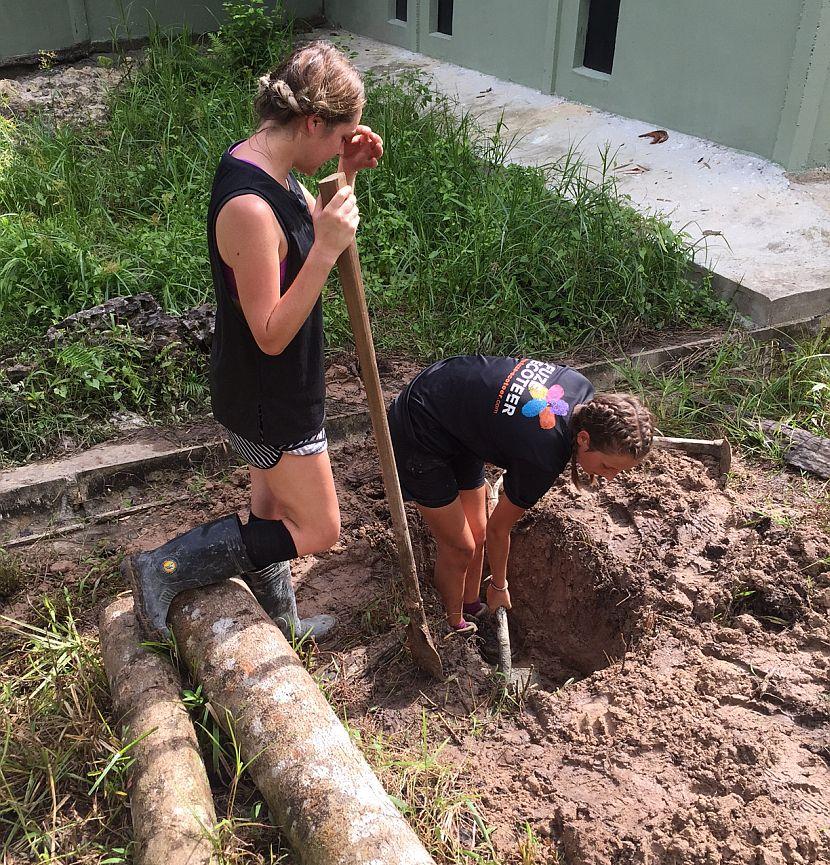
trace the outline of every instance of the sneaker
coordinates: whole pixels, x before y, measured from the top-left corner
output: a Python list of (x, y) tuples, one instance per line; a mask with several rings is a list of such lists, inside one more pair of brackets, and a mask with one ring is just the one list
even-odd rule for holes
[(445, 639), (449, 639), (456, 637), (469, 638), (477, 633), (477, 625), (473, 622), (469, 622), (462, 618), (461, 622), (454, 626), (448, 625), (448, 632)]

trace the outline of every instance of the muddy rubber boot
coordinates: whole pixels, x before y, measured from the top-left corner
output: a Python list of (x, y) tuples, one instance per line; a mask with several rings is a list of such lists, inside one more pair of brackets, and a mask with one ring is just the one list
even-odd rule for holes
[(303, 619), (298, 618), (295, 594), (291, 579), (290, 561), (274, 563), (262, 569), (248, 572), (242, 575), (243, 580), (247, 583), (264, 610), (277, 625), (288, 640), (298, 640), (310, 634), (317, 642), (323, 640), (337, 622), (334, 617), (322, 614)]
[(145, 634), (152, 639), (164, 639), (168, 637), (167, 616), (173, 598), (182, 591), (211, 585), (253, 568), (242, 539), (239, 518), (235, 515), (231, 515), (198, 527), (172, 540), (155, 550), (125, 557), (120, 566), (121, 574), (130, 585), (134, 594), (136, 616)]

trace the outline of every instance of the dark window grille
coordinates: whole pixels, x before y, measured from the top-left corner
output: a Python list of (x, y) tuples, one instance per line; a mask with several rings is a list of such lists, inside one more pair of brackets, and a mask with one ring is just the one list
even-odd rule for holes
[(447, 35), (452, 35), (453, 11), (453, 0), (438, 0), (437, 19), (437, 32)]
[(589, 0), (589, 6), (583, 65), (594, 70), (609, 74), (612, 72), (620, 6), (620, 0)]
[(408, 0), (395, 0), (395, 19), (397, 20), (406, 22), (408, 19)]

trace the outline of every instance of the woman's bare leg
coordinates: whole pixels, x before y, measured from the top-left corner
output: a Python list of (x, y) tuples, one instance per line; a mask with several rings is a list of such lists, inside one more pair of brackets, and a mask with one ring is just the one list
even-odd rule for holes
[(328, 451), (318, 454), (303, 456), (284, 454), (276, 466), (266, 470), (250, 467), (251, 485), (251, 512), (264, 519), (282, 520), (292, 536), (299, 556), (325, 551), (337, 543), (340, 532), (340, 513)]
[(456, 498), (451, 504), (438, 508), (428, 508), (418, 505), (418, 509), (436, 541), (437, 547), (434, 575), (434, 582), (443, 603), (448, 623), (452, 626), (457, 626), (463, 618), (462, 609), (466, 572), (475, 553), (475, 542), (466, 518), (460, 498)]
[(475, 545), (475, 552), (466, 570), (464, 587), (463, 602), (468, 605), (479, 600), (486, 532), (486, 489), (484, 485), (476, 489), (460, 491), (459, 496), (464, 512), (467, 524), (470, 529)]

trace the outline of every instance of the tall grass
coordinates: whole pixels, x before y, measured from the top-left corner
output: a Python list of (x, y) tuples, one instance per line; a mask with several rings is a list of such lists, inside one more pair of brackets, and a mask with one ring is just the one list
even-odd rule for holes
[(69, 449), (93, 444), (112, 434), (114, 413), (129, 412), (161, 424), (186, 420), (205, 413), (209, 400), (203, 356), (175, 341), (160, 349), (123, 327), (114, 327), (104, 333), (80, 335), (78, 341), (59, 346), (49, 344), (35, 347), (26, 354), (28, 373), (19, 380), (11, 380), (8, 373), (0, 369), (0, 464), (25, 461), (49, 453), (59, 441)]
[[(539, 170), (506, 164), (510, 144), (499, 136), (483, 136), (469, 115), (461, 116), (419, 76), (412, 73), (394, 81), (369, 78), (366, 120), (383, 134), (388, 150), (380, 168), (360, 177), (360, 198), (365, 218), (359, 239), (381, 344), (431, 355), (447, 350), (553, 350), (669, 323), (693, 326), (719, 313), (706, 293), (695, 291), (685, 277), (690, 255), (685, 239), (658, 218), (642, 217), (624, 203), (607, 173), (593, 182), (575, 153)], [(252, 130), (253, 74), (240, 58), (275, 59), (290, 46), (290, 27), (256, 29), (267, 13), (256, 5), (236, 4), (237, 15), (206, 51), (187, 36), (153, 32), (144, 62), (133, 64), (110, 97), (110, 116), (103, 126), (52, 125), (44, 119), (3, 123), (0, 132), (0, 325), (8, 335), (35, 332), (62, 316), (115, 295), (149, 290), (172, 311), (203, 301), (210, 291), (203, 223), (213, 171), (223, 148)], [(345, 317), (335, 295), (330, 311), (330, 341), (346, 341)], [(261, 41), (270, 33), (267, 53)]]
[[(112, 759), (121, 749), (120, 741), (105, 719), (109, 714), (109, 693), (94, 639), (80, 630), (73, 611), (74, 600), (67, 591), (53, 600), (45, 599), (36, 622), (0, 621), (0, 668), (4, 682), (0, 691), (0, 731), (0, 855), (4, 862), (60, 861), (82, 863), (129, 862), (130, 837), (126, 790), (126, 760)], [(100, 773), (109, 764), (111, 768), (99, 784)]]
[(793, 342), (784, 338), (761, 344), (746, 336), (737, 335), (664, 371), (644, 371), (628, 365), (617, 370), (627, 387), (643, 395), (656, 415), (659, 427), (664, 434), (698, 437), (725, 435), (748, 450), (767, 455), (778, 455), (777, 445), (764, 434), (760, 424), (763, 419), (779, 420), (823, 436), (830, 430), (830, 331), (817, 336)]
[[(538, 169), (508, 163), (513, 142), (497, 131), (486, 136), (468, 113), (459, 114), (451, 100), (435, 92), (417, 72), (393, 79), (371, 79), (365, 118), (387, 141), (388, 149), (380, 168), (361, 177), (359, 195), (364, 216), (359, 243), (380, 344), (433, 357), (456, 352), (550, 353), (630, 337), (642, 329), (702, 325), (723, 316), (723, 307), (687, 280), (690, 252), (687, 237), (674, 232), (665, 220), (638, 214), (617, 191), (607, 162), (598, 177), (574, 151)], [(336, 316), (336, 339), (347, 339), (342, 316)]]

